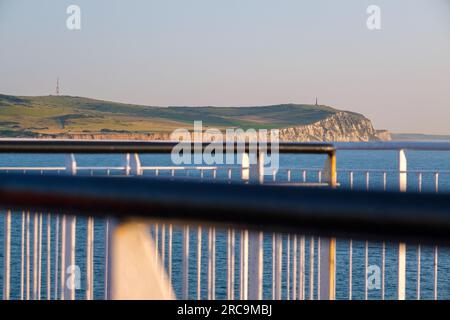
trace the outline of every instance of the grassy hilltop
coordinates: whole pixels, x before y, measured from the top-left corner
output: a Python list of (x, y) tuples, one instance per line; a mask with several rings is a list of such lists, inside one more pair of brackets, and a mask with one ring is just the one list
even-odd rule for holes
[[(143, 133), (170, 132), (177, 128), (190, 128), (195, 120), (202, 120), (205, 127), (227, 128), (231, 127), (250, 128), (285, 128), (313, 123), (328, 117), (340, 111), (331, 107), (299, 104), (284, 104), (268, 106), (246, 107), (160, 107), (125, 104), (71, 96), (43, 96), (29, 97), (5, 95), (0, 95), (0, 136), (10, 136), (31, 137), (43, 134), (92, 133)], [(358, 118), (364, 116), (354, 113), (346, 112), (351, 115)]]

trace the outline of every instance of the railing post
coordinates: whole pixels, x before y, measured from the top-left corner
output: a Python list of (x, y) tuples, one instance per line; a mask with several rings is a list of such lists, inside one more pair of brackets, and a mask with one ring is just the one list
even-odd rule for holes
[(142, 175), (143, 172), (140, 159), (138, 154), (136, 153), (134, 154), (126, 154), (125, 157), (125, 174), (128, 175)]
[(404, 149), (400, 149), (402, 150), (399, 150), (399, 177), (399, 191), (404, 193), (407, 189), (407, 162), (406, 153)]
[(329, 153), (326, 161), (324, 170), (325, 176), (324, 178), (327, 180), (330, 187), (335, 188), (337, 187), (337, 177), (336, 156), (336, 152), (334, 151), (330, 153)]
[(248, 236), (249, 230), (241, 230), (240, 255), (240, 300), (248, 300), (248, 263), (249, 265), (248, 258)]
[(22, 211), (22, 218), (21, 237), (21, 285), (21, 289), (20, 300), (24, 300), (25, 294), (24, 290), (25, 270), (25, 213), (26, 212)]
[(111, 245), (113, 232), (111, 231), (115, 229), (115, 220), (110, 220), (112, 219), (107, 218), (105, 222), (105, 251), (104, 274), (104, 300), (110, 300), (112, 295), (111, 290), (111, 264), (112, 266), (111, 258), (112, 252)]
[[(114, 279), (114, 263), (116, 263), (115, 257), (113, 256), (114, 252), (114, 248), (112, 244), (114, 235), (116, 234), (116, 229), (121, 227), (117, 220), (106, 218), (105, 235), (105, 263), (104, 286), (104, 296), (105, 300), (109, 300), (114, 298), (114, 294), (118, 294), (113, 292), (113, 281), (117, 281), (117, 279)], [(124, 157), (123, 162), (125, 170), (125, 175), (142, 175), (143, 171), (141, 167), (141, 163), (138, 153), (132, 154), (125, 154)], [(155, 256), (157, 257), (158, 252), (155, 249)], [(93, 234), (92, 232), (92, 243), (93, 241)]]
[[(105, 263), (104, 286), (104, 296), (105, 300), (110, 300), (112, 297), (112, 288), (111, 284), (112, 278), (111, 270), (112, 258), (112, 248), (111, 244), (113, 235), (115, 230), (118, 226), (117, 220), (107, 218), (105, 226)], [(138, 153), (132, 154), (125, 154), (123, 159), (123, 163), (125, 170), (125, 175), (142, 175), (142, 171), (140, 159)], [(92, 242), (93, 240), (93, 233), (92, 235)]]
[[(26, 220), (26, 300), (30, 300), (30, 213), (31, 212), (27, 211)], [(55, 277), (57, 277), (57, 274), (55, 274)]]
[(42, 278), (42, 235), (43, 217), (42, 213), (43, 212), (39, 213), (39, 228), (38, 235), (39, 233), (38, 240), (38, 264), (37, 283), (37, 296), (38, 300), (41, 300), (41, 296)]
[(47, 300), (51, 300), (51, 214), (49, 213), (48, 212), (46, 221), (47, 225), (47, 281), (46, 279), (47, 285)]
[(33, 282), (33, 293), (32, 298), (33, 300), (37, 300), (37, 290), (38, 284), (37, 286), (38, 268), (38, 234), (39, 230), (38, 225), (38, 215), (35, 211), (34, 215), (33, 228)]
[(94, 240), (94, 217), (87, 217), (87, 236), (86, 245), (87, 249), (86, 254), (86, 274), (87, 272), (86, 281), (86, 300), (93, 300), (93, 295), (94, 291), (93, 284), (93, 262)]
[[(182, 287), (182, 299), (184, 300), (188, 300), (189, 298), (189, 242), (190, 234), (189, 225), (187, 225), (183, 227), (183, 245), (182, 268), (182, 276), (183, 280)], [(156, 249), (156, 256), (158, 256), (158, 253)]]
[(282, 235), (278, 233), (276, 234), (275, 235), (275, 249), (274, 247), (275, 252), (274, 253), (275, 257), (274, 261), (275, 265), (274, 286), (275, 291), (274, 298), (276, 300), (281, 300), (282, 298), (282, 269), (283, 247), (283, 242)]
[[(248, 288), (243, 288), (244, 292), (243, 299), (258, 300), (262, 300), (263, 296), (263, 233), (255, 231), (245, 231), (245, 236), (242, 242), (244, 246), (244, 255), (247, 250), (248, 254), (248, 258), (244, 257), (244, 263), (243, 268), (244, 272), (248, 270), (248, 276), (244, 275), (244, 281), (243, 286), (248, 286)], [(252, 164), (250, 161), (250, 153), (243, 153), (242, 166), (242, 179), (246, 181), (252, 180), (252, 182), (262, 184), (264, 181), (264, 166), (265, 150), (258, 150), (256, 164)]]
[(3, 281), (4, 279), (3, 292), (3, 300), (10, 300), (10, 252), (11, 244), (10, 246), (11, 238), (11, 211), (7, 210), (5, 214), (4, 231), (4, 274)]
[(250, 161), (249, 154), (245, 152), (243, 154), (242, 152), (241, 169), (241, 179), (244, 181), (248, 181), (250, 176)]
[[(320, 242), (318, 246), (319, 250), (318, 257), (320, 260), (320, 267), (319, 282), (320, 286), (319, 295), (319, 299), (326, 300), (335, 300), (336, 256), (336, 238), (319, 238)], [(336, 154), (334, 151), (328, 154), (328, 158), (325, 165), (325, 171), (329, 186), (336, 189), (337, 185)]]
[[(61, 296), (61, 300), (67, 299), (74, 300), (75, 298), (76, 275), (75, 264), (76, 238), (76, 216), (64, 215), (62, 219), (61, 258), (61, 287), (62, 285)], [(66, 174), (71, 175), (77, 175), (77, 163), (74, 154), (68, 154), (66, 157)], [(66, 279), (67, 273), (70, 273), (70, 277)]]
[(320, 253), (320, 287), (319, 298), (322, 300), (335, 300), (335, 284), (336, 264), (335, 260), (336, 254), (336, 238), (320, 238)]
[(112, 231), (111, 251), (111, 267), (110, 271), (111, 285), (111, 298), (119, 300), (135, 299), (138, 300), (161, 300), (176, 299), (163, 266), (159, 261), (154, 259), (157, 254), (153, 240), (150, 235), (147, 225), (136, 222), (130, 222), (117, 225)]
[[(406, 243), (399, 243), (398, 256), (398, 300), (405, 300), (406, 296)], [(407, 188), (407, 162), (406, 153), (404, 149), (400, 149), (399, 152), (399, 188), (400, 192), (406, 192)]]

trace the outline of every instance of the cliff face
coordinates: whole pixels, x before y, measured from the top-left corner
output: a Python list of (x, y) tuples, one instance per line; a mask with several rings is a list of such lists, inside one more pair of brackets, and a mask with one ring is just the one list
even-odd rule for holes
[(280, 129), (280, 141), (305, 142), (333, 142), (358, 142), (371, 141), (388, 140), (388, 135), (386, 134), (381, 135), (374, 129), (370, 120), (361, 115), (344, 112), (338, 112), (327, 118), (311, 124), (302, 126)]
[[(375, 130), (370, 120), (361, 115), (345, 112), (338, 112), (329, 117), (311, 124), (306, 125), (280, 129), (279, 133), (280, 141), (291, 142), (354, 142), (377, 141), (384, 141), (391, 140), (390, 134), (385, 130)], [(90, 133), (68, 134), (49, 136), (45, 136), (46, 138), (79, 139), (108, 140), (106, 139), (129, 140), (144, 140), (148, 141), (155, 140), (170, 140), (170, 133), (129, 133)]]

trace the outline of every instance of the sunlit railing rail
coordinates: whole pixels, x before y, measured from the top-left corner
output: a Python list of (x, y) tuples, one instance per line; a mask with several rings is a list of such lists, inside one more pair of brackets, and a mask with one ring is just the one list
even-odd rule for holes
[[(240, 166), (199, 166), (193, 167), (142, 165), (136, 153), (167, 153), (174, 145), (170, 143), (147, 143), (101, 142), (40, 142), (38, 147), (31, 141), (23, 142), (21, 149), (15, 145), (12, 151), (5, 142), (0, 141), (0, 152), (33, 152), (66, 153), (66, 165), (58, 167), (0, 167), (0, 172), (8, 173), (1, 183), (1, 202), (5, 207), (2, 278), (4, 298), (27, 299), (56, 298), (113, 298), (111, 286), (114, 280), (111, 276), (111, 243), (118, 219), (102, 219), (109, 215), (120, 216), (124, 213), (143, 218), (150, 218), (151, 242), (156, 264), (163, 267), (176, 297), (190, 299), (245, 299), (249, 298), (292, 299), (439, 298), (439, 285), (446, 287), (447, 279), (445, 246), (443, 254), (437, 245), (447, 241), (446, 209), (447, 203), (445, 194), (431, 198), (428, 193), (420, 197), (382, 192), (386, 190), (408, 191), (417, 177), (414, 192), (421, 192), (423, 175), (432, 175), (435, 191), (439, 191), (439, 177), (448, 174), (447, 170), (407, 170), (406, 147), (416, 150), (423, 146), (384, 144), (336, 144), (338, 152), (384, 148), (398, 153), (397, 168), (339, 168), (330, 174), (336, 160), (335, 147), (324, 144), (280, 144), (280, 153), (324, 153), (328, 158), (328, 167), (282, 167), (270, 176), (261, 177), (257, 168), (245, 163)], [(89, 180), (84, 184), (70, 189), (78, 195), (95, 195), (88, 203), (78, 201), (69, 205), (66, 198), (56, 204), (35, 202), (37, 197), (18, 197), (19, 203), (13, 203), (8, 193), (21, 178), (12, 173), (25, 173), (22, 187), (32, 191), (50, 180), (48, 194), (59, 195), (69, 183), (59, 184), (66, 179), (75, 182), (75, 177), (55, 179), (52, 174), (64, 175), (121, 176), (150, 176), (167, 177), (172, 180), (145, 181), (140, 191), (131, 187), (144, 181), (117, 177), (116, 193), (107, 188), (112, 180)], [(123, 166), (79, 166), (73, 152), (124, 154)], [(101, 207), (101, 190), (108, 190), (118, 198), (132, 195), (135, 191), (136, 199), (127, 198), (127, 204)], [(366, 193), (339, 193), (339, 201), (333, 202), (335, 191), (297, 188), (301, 186), (330, 186), (344, 189), (376, 191), (366, 198)], [(372, 290), (371, 278), (367, 274), (375, 259), (379, 268), (379, 290)], [(450, 146), (440, 144), (434, 149), (427, 145), (425, 150), (450, 150)], [(347, 209), (339, 211), (338, 219), (331, 213), (344, 202)], [(237, 186), (238, 181), (274, 186)], [(234, 182), (225, 186), (208, 184), (212, 180)], [(139, 208), (138, 195), (145, 197), (148, 207)], [(416, 248), (413, 256), (400, 241), (412, 241), (408, 248)], [(350, 228), (342, 223), (346, 219), (353, 219), (356, 227)], [(158, 197), (165, 199), (167, 207), (157, 207)], [(414, 216), (419, 221), (420, 229), (409, 224)], [(204, 207), (192, 207), (193, 200), (205, 202)], [(386, 211), (399, 218), (395, 227)], [(368, 210), (377, 217), (363, 222)], [(436, 216), (424, 213), (439, 209), (442, 215)], [(283, 217), (291, 206), (296, 215)], [(264, 211), (272, 220), (266, 224), (262, 218)], [(368, 209), (379, 203), (386, 205), (374, 211)], [(173, 177), (184, 178), (182, 188)], [(253, 205), (253, 221), (245, 221), (249, 216)], [(78, 217), (56, 213), (82, 213)], [(71, 266), (80, 266), (79, 270), (66, 270)], [(195, 183), (192, 179), (204, 182), (202, 186)], [(206, 214), (200, 219), (196, 216), (199, 212)], [(174, 211), (184, 216), (172, 216)], [(170, 290), (163, 294), (171, 298)], [(356, 213), (349, 218), (348, 211)]]

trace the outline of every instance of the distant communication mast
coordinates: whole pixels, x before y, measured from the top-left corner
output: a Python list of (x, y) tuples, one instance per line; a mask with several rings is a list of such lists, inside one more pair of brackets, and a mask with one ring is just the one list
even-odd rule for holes
[(57, 77), (56, 90), (56, 94), (58, 97), (60, 92), (59, 91), (59, 77)]

